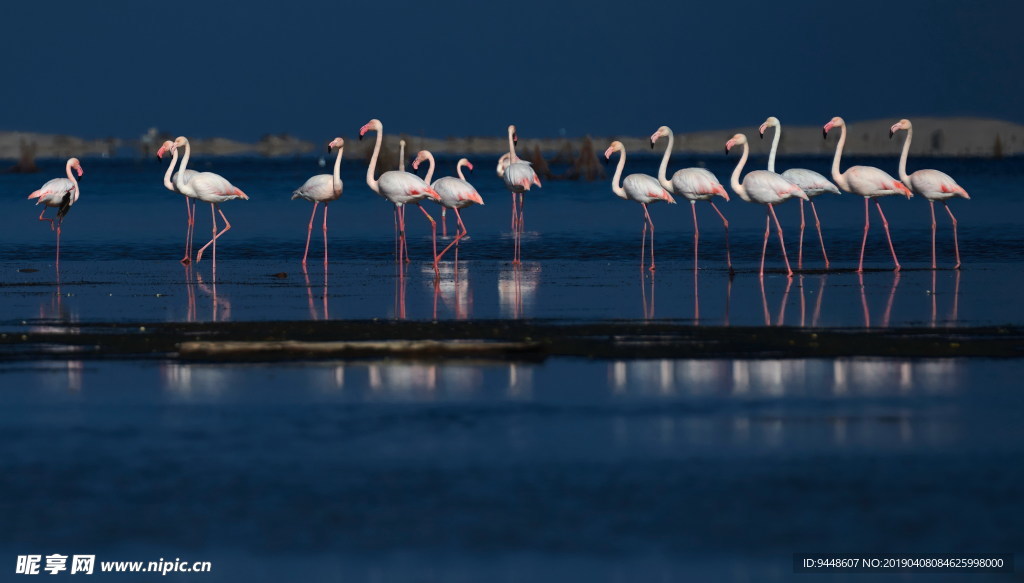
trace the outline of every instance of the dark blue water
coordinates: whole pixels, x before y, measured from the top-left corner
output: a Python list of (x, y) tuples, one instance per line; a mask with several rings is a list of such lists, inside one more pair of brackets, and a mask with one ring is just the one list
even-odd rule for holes
[(1020, 361), (840, 359), (772, 360), (553, 361), (545, 364), (345, 362), (268, 367), (167, 363), (52, 362), (6, 367), (0, 392), (4, 473), (0, 550), (8, 556), (31, 553), (95, 553), (100, 560), (156, 560), (160, 557), (213, 561), (211, 580), (333, 579), (379, 581), (434, 580), (691, 580), (789, 580), (793, 552), (1004, 552), (1021, 550), (1020, 467), (1022, 448)]
[[(1024, 460), (1020, 361), (979, 359), (693, 360), (599, 361), (556, 359), (541, 363), (356, 361), (261, 366), (148, 361), (5, 361), (0, 368), (0, 558), (2, 579), (12, 578), (17, 554), (97, 554), (97, 560), (211, 560), (214, 573), (166, 576), (171, 580), (517, 581), (790, 581), (793, 552), (1018, 552), (1023, 549), (1020, 463)], [(640, 207), (615, 197), (605, 183), (550, 182), (527, 198), (523, 269), (510, 268), (509, 196), (484, 159), (471, 179), (489, 204), (463, 213), (471, 236), (461, 247), (458, 269), (446, 260), (436, 283), (429, 265), (429, 233), (414, 208), (408, 215), (412, 264), (400, 279), (392, 260), (392, 208), (365, 187), (363, 161), (344, 161), (345, 196), (330, 210), (330, 272), (323, 274), (316, 227), (308, 275), (299, 269), (310, 205), (288, 195), (319, 167), (310, 160), (213, 160), (208, 168), (226, 175), (253, 198), (222, 205), (234, 228), (220, 240), (216, 281), (206, 260), (190, 270), (178, 265), (184, 239), (184, 202), (161, 187), (162, 164), (86, 159), (82, 196), (66, 219), (60, 276), (53, 270), (53, 236), (24, 197), (63, 167), (53, 162), (42, 176), (0, 175), (0, 325), (5, 333), (43, 329), (58, 322), (242, 320), (552, 318), (568, 321), (668, 319), (700, 325), (771, 325), (849, 327), (1020, 325), (1021, 258), (1019, 161), (927, 161), (957, 178), (973, 197), (950, 204), (959, 220), (963, 271), (931, 271), (929, 206), (919, 198), (882, 200), (904, 270), (896, 276), (875, 214), (864, 276), (853, 273), (860, 245), (864, 201), (849, 195), (817, 199), (833, 271), (823, 272), (813, 229), (805, 233), (804, 270), (788, 281), (774, 239), (769, 241), (768, 276), (757, 278), (765, 209), (736, 200), (719, 205), (729, 218), (735, 277), (725, 269), (722, 224), (701, 205), (700, 271), (693, 271), (692, 215), (686, 205), (650, 207), (657, 229), (658, 273), (652, 278), (639, 271)], [(795, 268), (798, 207), (789, 202), (778, 208)], [(943, 211), (939, 216), (939, 265), (952, 266), (952, 234)], [(735, 161), (721, 157), (707, 162), (724, 182)], [(656, 171), (656, 160), (630, 157), (630, 171)], [(209, 208), (199, 208), (196, 241), (209, 232)], [(804, 158), (791, 164), (826, 171), (829, 160)], [(865, 575), (803, 577), (816, 580), (862, 580)], [(849, 161), (895, 168), (895, 159)], [(157, 580), (121, 574), (96, 579)], [(978, 575), (951, 580), (1002, 580)], [(676, 158), (671, 169), (694, 163)]]

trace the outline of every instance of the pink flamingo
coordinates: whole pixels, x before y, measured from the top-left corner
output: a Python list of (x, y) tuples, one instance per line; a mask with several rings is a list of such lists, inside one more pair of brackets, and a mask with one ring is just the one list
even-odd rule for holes
[(929, 202), (931, 210), (932, 226), (932, 269), (936, 270), (936, 253), (935, 249), (936, 225), (934, 207), (934, 202), (938, 201), (942, 202), (952, 221), (956, 258), (954, 269), (959, 269), (961, 265), (957, 236), (957, 222), (946, 201), (955, 196), (960, 196), (966, 199), (970, 199), (968, 193), (949, 176), (942, 172), (930, 169), (922, 169), (908, 175), (906, 171), (906, 164), (913, 131), (911, 122), (906, 119), (902, 119), (890, 128), (890, 139), (898, 130), (907, 130), (907, 136), (903, 146), (899, 166), (899, 172), (900, 180), (912, 191), (926, 198)]
[[(389, 171), (382, 173), (379, 179), (374, 178), (375, 169), (381, 146), (383, 131), (382, 123), (374, 118), (360, 128), (360, 139), (371, 129), (377, 133), (376, 144), (367, 171), (366, 182), (374, 192), (395, 204), (396, 226), (399, 245), (398, 258), (400, 265), (403, 261), (403, 247), (405, 242), (404, 204), (416, 204), (432, 225), (433, 252), (433, 264), (435, 276), (439, 275), (436, 245), (436, 222), (427, 211), (420, 206), (419, 202), (426, 198), (431, 198), (436, 201), (440, 200), (439, 194), (417, 175), (402, 171)], [(409, 261), (406, 256), (404, 261)]]
[[(69, 158), (66, 164), (66, 170), (67, 178), (57, 178), (49, 180), (39, 189), (29, 194), (28, 199), (37, 199), (36, 205), (43, 204), (44, 208), (37, 220), (50, 222), (51, 230), (56, 230), (56, 257), (55, 266), (59, 267), (60, 238), (62, 221), (72, 206), (78, 199), (80, 195), (79, 184), (71, 170), (74, 169), (80, 178), (84, 173), (78, 158)], [(57, 208), (57, 218), (56, 227), (54, 227), (54, 219), (44, 218), (47, 207)]]
[(697, 269), (699, 231), (695, 206), (696, 201), (708, 201), (724, 223), (728, 269), (732, 271), (731, 257), (728, 233), (729, 223), (714, 203), (713, 197), (717, 195), (729, 202), (729, 195), (712, 172), (702, 168), (687, 168), (679, 170), (673, 174), (671, 181), (666, 179), (667, 166), (674, 142), (674, 134), (668, 126), (661, 126), (651, 137), (651, 148), (662, 137), (668, 137), (667, 145), (659, 168), (658, 181), (666, 190), (678, 196), (682, 196), (691, 202), (694, 224), (694, 268)]
[[(533, 184), (541, 188), (541, 183), (530, 163), (520, 160), (515, 152), (515, 146), (518, 141), (515, 125), (508, 125), (509, 155), (508, 163), (502, 172), (502, 177), (508, 190), (512, 193), (512, 227), (514, 239), (514, 255), (513, 264), (521, 264), (521, 234), (524, 229), (523, 207), (524, 203), (523, 193), (530, 190)], [(516, 204), (516, 197), (518, 193), (518, 210)], [(502, 164), (499, 160), (499, 170)]]
[(645, 220), (642, 235), (641, 270), (644, 266), (644, 248), (648, 226), (651, 234), (651, 261), (649, 271), (655, 271), (654, 247), (654, 227), (647, 208), (647, 204), (659, 201), (664, 201), (670, 204), (676, 204), (675, 200), (655, 177), (638, 173), (629, 175), (619, 184), (620, 179), (626, 160), (626, 151), (621, 141), (613, 141), (604, 153), (607, 160), (615, 152), (620, 152), (620, 158), (612, 182), (612, 192), (623, 199), (637, 201), (643, 208)]
[[(157, 152), (158, 159), (162, 159), (163, 154), (167, 151), (171, 151), (172, 158), (164, 177), (164, 187), (171, 191), (180, 193), (174, 183), (177, 177), (177, 173), (172, 174), (178, 159), (177, 149), (173, 147), (173, 142), (169, 140), (164, 142)], [(186, 204), (187, 218), (187, 225), (185, 255), (181, 260), (181, 264), (188, 265), (191, 261), (191, 255), (194, 224), (195, 205), (189, 196), (184, 196)], [(197, 172), (189, 169), (184, 171), (185, 173), (183, 179), (187, 184)]]
[(807, 200), (807, 195), (797, 186), (775, 173), (762, 170), (750, 171), (740, 183), (739, 177), (749, 156), (749, 146), (746, 136), (742, 134), (736, 134), (726, 144), (726, 154), (734, 145), (743, 145), (743, 153), (731, 177), (731, 187), (743, 200), (767, 205), (766, 224), (762, 254), (760, 274), (763, 278), (765, 256), (770, 229), (770, 219), (774, 219), (787, 270), (787, 277), (793, 276), (786, 253), (782, 230), (773, 207), (791, 197)]
[[(782, 177), (797, 185), (807, 194), (815, 221), (823, 254), (825, 269), (829, 268), (830, 263), (826, 253), (819, 219), (814, 204), (813, 198), (825, 192), (840, 194), (838, 187), (821, 174), (812, 170), (796, 168), (792, 168), (781, 173)], [(768, 171), (775, 172), (775, 158), (781, 134), (781, 124), (777, 118), (773, 116), (767, 119), (758, 129), (762, 139), (768, 128), (774, 127), (775, 131), (768, 161)], [(804, 201), (800, 199), (800, 229), (798, 257), (798, 268), (802, 268), (802, 244), (805, 227), (804, 208)]]
[(876, 197), (903, 194), (910, 198), (913, 194), (907, 187), (885, 172), (878, 168), (867, 166), (852, 166), (843, 173), (839, 172), (841, 156), (846, 139), (846, 126), (842, 117), (835, 117), (823, 126), (823, 135), (826, 139), (828, 131), (834, 127), (841, 127), (841, 133), (834, 156), (831, 173), (834, 181), (841, 189), (865, 197), (865, 223), (858, 273), (863, 272), (863, 259), (870, 222), (869, 205), (870, 200), (875, 198), (876, 207), (881, 218), (893, 258), (896, 272), (901, 269), (892, 244), (888, 223)]
[[(172, 144), (175, 149), (184, 147), (185, 152), (181, 160), (181, 166), (175, 177), (175, 185), (178, 191), (185, 195), (211, 204), (212, 232), (212, 238), (196, 253), (196, 264), (200, 262), (204, 250), (212, 244), (212, 270), (215, 278), (216, 272), (216, 240), (232, 227), (224, 214), (219, 208), (219, 204), (231, 200), (240, 199), (249, 200), (248, 196), (220, 175), (210, 172), (199, 172), (191, 176), (189, 180), (185, 179), (187, 164), (190, 158), (190, 145), (188, 139), (180, 135)], [(218, 212), (225, 223), (224, 228), (218, 233), (216, 219)]]
[(311, 177), (299, 188), (292, 192), (292, 200), (301, 198), (314, 203), (313, 209), (307, 231), (307, 240), (302, 265), (305, 272), (314, 218), (319, 203), (324, 203), (323, 222), (322, 228), (324, 240), (324, 269), (326, 273), (328, 262), (327, 237), (327, 225), (328, 203), (339, 199), (343, 190), (343, 183), (340, 177), (340, 167), (344, 146), (344, 139), (337, 137), (327, 145), (328, 154), (337, 147), (337, 155), (332, 174), (321, 174)]
[[(442, 216), (445, 209), (452, 208), (456, 214), (458, 229), (454, 239), (438, 256), (439, 261), (452, 246), (456, 246), (456, 259), (458, 252), (458, 245), (461, 239), (468, 235), (468, 231), (461, 219), (459, 210), (474, 204), (484, 205), (484, 201), (474, 187), (466, 181), (461, 169), (464, 165), (472, 172), (474, 166), (465, 158), (461, 158), (457, 164), (457, 170), (458, 178), (446, 176), (435, 181), (430, 185), (438, 194), (440, 198), (438, 202), (442, 207)], [(424, 161), (429, 161), (429, 166), (424, 182), (430, 183), (435, 167), (435, 159), (428, 150), (421, 150), (412, 164), (413, 170), (418, 170), (419, 165)]]

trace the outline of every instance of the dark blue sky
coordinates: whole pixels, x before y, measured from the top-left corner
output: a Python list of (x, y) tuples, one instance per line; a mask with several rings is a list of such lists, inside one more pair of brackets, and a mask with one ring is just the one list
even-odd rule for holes
[(387, 132), (424, 133), (431, 136), (502, 134), (507, 123), (517, 123), (523, 136), (642, 134), (667, 124), (680, 131), (756, 125), (772, 114), (789, 124), (822, 124), (835, 114), (851, 119), (935, 115), (982, 115), (1024, 122), (1020, 98), (1024, 90), (1024, 10), (1018, 2), (909, 1), (799, 2), (703, 1), (547, 2), (536, 0), (454, 2), (253, 0), (247, 2), (116, 0), (103, 2), (26, 2), (7, 6), (0, 29), (5, 87), (0, 129), (67, 133), (93, 137), (135, 137), (152, 125), (177, 134), (255, 139), (266, 133), (288, 132), (310, 140), (353, 134), (371, 117), (380, 117)]

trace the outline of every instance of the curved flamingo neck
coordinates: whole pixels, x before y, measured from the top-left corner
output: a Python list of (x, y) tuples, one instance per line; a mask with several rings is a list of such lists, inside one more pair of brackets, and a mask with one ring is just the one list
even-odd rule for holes
[(78, 199), (79, 192), (78, 183), (76, 179), (72, 170), (71, 161), (69, 160), (66, 164), (66, 173), (68, 177), (74, 185), (73, 190), (72, 199), (72, 203)]
[(457, 165), (457, 174), (461, 180), (466, 181), (465, 177), (462, 171), (463, 167), (468, 165), (468, 160), (464, 159), (460, 159)]
[(775, 162), (777, 150), (781, 134), (781, 124), (773, 126), (775, 128), (772, 144), (769, 156), (767, 169), (771, 172), (775, 173)]
[(509, 149), (510, 156), (509, 165), (518, 161), (519, 159), (516, 154), (515, 149), (515, 144), (513, 140), (513, 132), (509, 131), (508, 135)]
[(177, 177), (175, 181), (175, 185), (180, 192), (185, 181), (184, 176), (187, 165), (190, 158), (190, 143), (186, 138), (185, 143), (185, 152), (182, 158)]
[(747, 160), (749, 155), (749, 144), (745, 141), (743, 144), (743, 152), (731, 176), (731, 188), (745, 201), (750, 202), (751, 200), (748, 196), (746, 191), (739, 178)]
[(667, 171), (667, 167), (673, 146), (674, 142), (674, 135), (670, 128), (667, 135), (668, 140), (666, 148), (663, 155), (659, 169), (658, 178), (659, 182), (663, 188), (670, 192), (674, 192), (671, 182), (666, 177)]
[(170, 164), (164, 176), (164, 184), (167, 189), (172, 191), (176, 191), (175, 185), (172, 183), (171, 178), (174, 168), (178, 160), (178, 154), (176, 148), (171, 148), (172, 151)]
[(847, 132), (845, 123), (840, 126), (841, 130), (840, 138), (837, 144), (834, 156), (831, 173), (833, 179), (841, 189), (849, 191), (849, 185), (844, 174), (840, 172), (840, 161), (845, 144)]
[(434, 173), (435, 167), (435, 160), (432, 154), (428, 151), (426, 151), (426, 158), (429, 163), (428, 169), (426, 175), (424, 179), (427, 185), (430, 185)]
[(374, 176), (382, 141), (383, 131), (382, 124), (377, 131), (376, 143), (368, 166), (366, 177), (366, 181), (368, 185), (374, 192), (379, 194), (380, 192), (378, 180)]
[(624, 148), (619, 150), (620, 156), (612, 181), (612, 192), (621, 198), (628, 199), (625, 191), (620, 184), (620, 179), (626, 160), (626, 152)]
[(340, 194), (341, 190), (340, 166), (342, 158), (344, 146), (340, 146), (338, 150), (333, 170), (332, 181), (332, 189), (335, 194)]
[(909, 188), (909, 176), (906, 171), (906, 167), (913, 131), (912, 126), (907, 128), (907, 134), (903, 146), (899, 166), (899, 176), (901, 181)]

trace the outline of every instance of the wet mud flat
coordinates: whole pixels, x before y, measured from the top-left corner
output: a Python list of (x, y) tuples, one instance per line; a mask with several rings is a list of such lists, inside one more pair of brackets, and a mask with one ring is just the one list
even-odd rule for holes
[(229, 362), (335, 359), (382, 357), (413, 359), (435, 359), (542, 360), (549, 357), (578, 357), (598, 359), (693, 358), (787, 358), (886, 357), (918, 358), (961, 357), (1015, 358), (1024, 356), (1024, 328), (1012, 326), (959, 327), (953, 328), (906, 327), (889, 329), (701, 326), (614, 320), (572, 324), (551, 320), (496, 320), (421, 322), (358, 320), (354, 321), (309, 321), (193, 323), (128, 323), (50, 324), (8, 328), (0, 331), (0, 360), (50, 359), (63, 356), (78, 359), (145, 359), (149, 358)]

